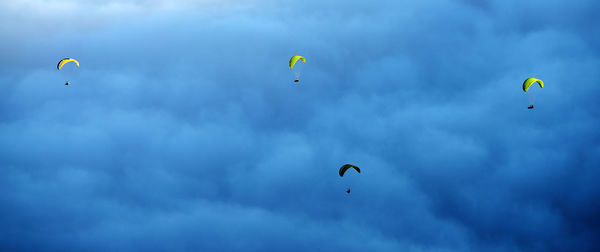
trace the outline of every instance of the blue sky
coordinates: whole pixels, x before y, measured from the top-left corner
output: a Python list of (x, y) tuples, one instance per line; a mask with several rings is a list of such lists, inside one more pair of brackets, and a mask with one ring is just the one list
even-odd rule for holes
[[(474, 1), (468, 0), (382, 1), (209, 1), (130, 0), (126, 1), (25, 0), (0, 2), (0, 160), (0, 251), (518, 251), (599, 251), (600, 230), (600, 157), (599, 108), (600, 48), (598, 1)], [(520, 85), (528, 77), (541, 78), (546, 84), (531, 111)], [(300, 84), (296, 85), (286, 63), (296, 53), (307, 58)], [(79, 59), (80, 69), (56, 72), (57, 60), (66, 57)], [(363, 173), (340, 178), (336, 171), (344, 163), (358, 164)]]

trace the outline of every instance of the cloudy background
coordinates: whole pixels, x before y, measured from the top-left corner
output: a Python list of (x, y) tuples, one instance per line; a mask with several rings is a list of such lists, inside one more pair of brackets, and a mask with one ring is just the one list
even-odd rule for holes
[[(600, 92), (599, 1), (517, 1), (431, 0), (417, 1), (251, 0), (163, 1), (159, 0), (79, 1), (6, 0), (0, 4), (0, 251), (596, 251), (600, 250)], [(535, 109), (530, 111), (520, 85), (526, 77), (539, 77), (547, 84), (538, 97)], [(299, 86), (294, 83), (286, 62), (295, 53), (308, 58)], [(65, 56), (79, 59), (81, 68), (56, 72), (56, 62)], [(340, 178), (336, 170), (344, 163), (357, 164), (363, 171)]]

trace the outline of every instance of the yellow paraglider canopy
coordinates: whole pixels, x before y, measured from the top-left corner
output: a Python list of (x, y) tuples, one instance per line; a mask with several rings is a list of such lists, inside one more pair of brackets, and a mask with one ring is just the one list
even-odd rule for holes
[(306, 63), (306, 59), (304, 57), (296, 55), (296, 56), (291, 57), (290, 61), (289, 62), (289, 68), (292, 69), (298, 60), (300, 60), (304, 63)]
[(78, 68), (79, 66), (79, 62), (77, 60), (70, 58), (65, 58), (61, 60), (60, 60), (57, 65), (57, 69), (59, 70), (67, 63), (72, 61), (73, 62), (77, 65)]
[(536, 83), (537, 82), (542, 89), (544, 86), (544, 82), (539, 79), (533, 78), (529, 78), (525, 80), (523, 84), (523, 88), (524, 92), (527, 92), (532, 84)]

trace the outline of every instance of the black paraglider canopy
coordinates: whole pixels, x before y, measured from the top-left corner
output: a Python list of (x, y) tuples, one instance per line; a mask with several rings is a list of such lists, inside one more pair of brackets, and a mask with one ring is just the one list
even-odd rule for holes
[(348, 169), (353, 168), (359, 173), (360, 173), (360, 171), (359, 167), (356, 166), (351, 164), (346, 164), (342, 166), (339, 170), (339, 175), (343, 177), (343, 176)]

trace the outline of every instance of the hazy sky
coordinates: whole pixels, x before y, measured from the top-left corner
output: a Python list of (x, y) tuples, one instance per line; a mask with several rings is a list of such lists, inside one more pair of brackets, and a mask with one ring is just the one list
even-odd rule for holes
[[(600, 223), (600, 32), (599, 0), (560, 1), (483, 0), (359, 1), (308, 0), (192, 1), (8, 0), (0, 2), (0, 231), (0, 251), (496, 251), (599, 251)], [(531, 111), (520, 84), (528, 77), (541, 78), (546, 84)], [(287, 66), (290, 56), (298, 54), (308, 59), (298, 85)], [(56, 71), (56, 63), (63, 57), (78, 58), (81, 68)], [(351, 171), (342, 179), (337, 174), (339, 167), (349, 162), (362, 168), (361, 175)]]

